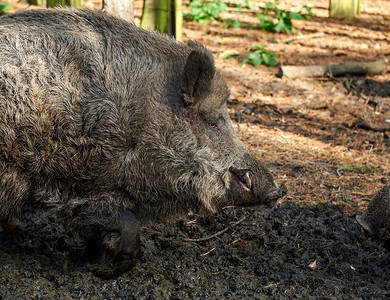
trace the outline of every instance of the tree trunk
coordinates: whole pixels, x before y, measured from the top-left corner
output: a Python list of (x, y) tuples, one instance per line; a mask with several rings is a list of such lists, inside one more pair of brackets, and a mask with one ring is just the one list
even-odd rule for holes
[(353, 18), (357, 15), (360, 14), (360, 0), (329, 0), (329, 14), (331, 17), (344, 18)]
[(32, 5), (42, 6), (46, 6), (46, 1), (38, 0), (29, 0), (28, 3)]
[(66, 6), (67, 2), (66, 4), (66, 0), (47, 0), (47, 7), (65, 6)]
[(175, 10), (174, 11), (175, 17), (175, 21), (174, 25), (175, 29), (175, 38), (180, 41), (182, 41), (183, 35), (182, 27), (183, 21), (182, 2), (182, 0), (174, 0), (174, 6)]
[(68, 2), (67, 0), (67, 5), (69, 5), (74, 8), (80, 9), (82, 8), (82, 4), (81, 0), (69, 0)]
[(153, 30), (156, 29), (162, 33), (172, 33), (171, 24), (171, 0), (144, 0), (143, 12), (142, 16), (141, 23), (142, 28)]
[(170, 34), (174, 36), (179, 40), (182, 40), (182, 24), (183, 20), (182, 7), (182, 0), (144, 0), (143, 12), (141, 22), (141, 26), (146, 29), (150, 29), (152, 30), (156, 29), (160, 32)]
[(106, 12), (115, 16), (123, 19), (129, 22), (133, 22), (134, 17), (133, 0), (103, 0), (103, 10)]
[[(64, 6), (72, 6), (70, 7), (81, 9), (82, 7), (82, 5), (81, 0), (47, 0), (46, 4), (48, 8), (49, 7)], [(38, 1), (42, 2), (39, 0), (37, 0), (38, 3)]]

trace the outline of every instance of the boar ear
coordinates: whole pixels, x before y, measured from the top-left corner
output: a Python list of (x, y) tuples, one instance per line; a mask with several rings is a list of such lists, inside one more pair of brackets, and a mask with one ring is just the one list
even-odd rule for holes
[(191, 41), (187, 44), (192, 48), (194, 48), (190, 53), (187, 59), (184, 69), (183, 76), (181, 82), (181, 89), (183, 97), (183, 101), (186, 106), (192, 105), (196, 103), (196, 101), (200, 99), (209, 92), (212, 80), (214, 76), (215, 72), (214, 60), (212, 54), (205, 47), (198, 43)]

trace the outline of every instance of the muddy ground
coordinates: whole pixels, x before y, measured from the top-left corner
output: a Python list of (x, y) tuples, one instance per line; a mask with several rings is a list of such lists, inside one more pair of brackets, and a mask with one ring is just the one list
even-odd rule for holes
[[(128, 273), (111, 280), (102, 280), (91, 273), (83, 258), (83, 246), (50, 216), (43, 214), (27, 215), (12, 226), (0, 226), (0, 299), (292, 299), (390, 299), (390, 244), (386, 232), (380, 231), (377, 236), (370, 236), (357, 225), (354, 217), (365, 209), (373, 195), (390, 180), (390, 133), (359, 128), (354, 125), (357, 120), (364, 120), (385, 127), (390, 119), (390, 67), (382, 74), (368, 77), (312, 78), (275, 78), (278, 69), (245, 64), (241, 61), (249, 54), (247, 48), (255, 44), (262, 44), (279, 55), (278, 63), (286, 65), (309, 65), (390, 59), (390, 1), (361, 0), (361, 14), (356, 20), (340, 20), (328, 17), (327, 10), (328, 1), (280, 1), (279, 7), (297, 12), (304, 5), (310, 5), (315, 16), (311, 21), (293, 21), (300, 39), (287, 43), (294, 35), (268, 33), (258, 29), (252, 13), (248, 11), (238, 16), (232, 7), (222, 16), (226, 18), (241, 18), (245, 28), (224, 28), (222, 23), (202, 25), (189, 21), (185, 21), (184, 40), (197, 39), (213, 51), (218, 66), (231, 88), (230, 112), (239, 136), (256, 156), (268, 165), (279, 182), (288, 185), (289, 193), (281, 204), (273, 209), (255, 208), (244, 209), (228, 207), (215, 215), (200, 215), (194, 212), (175, 220), (146, 226), (142, 235), (143, 255), (137, 266)], [(228, 50), (237, 52), (238, 59), (224, 60), (218, 56)], [(25, 3), (10, 1), (16, 10), (28, 8)], [(135, 1), (136, 15), (141, 13), (141, 1)], [(211, 236), (200, 242), (187, 240)], [(262, 8), (265, 2), (251, 1)], [(85, 2), (96, 8), (97, 2)], [(324, 33), (313, 37), (311, 33)]]
[[(1, 233), (0, 299), (274, 299), (385, 299), (389, 297), (390, 259), (390, 247), (378, 239), (370, 237), (363, 233), (354, 220), (355, 213), (346, 213), (342, 205), (327, 203), (312, 205), (299, 204), (290, 201), (277, 208), (269, 210), (228, 208), (216, 215), (191, 217), (165, 224), (155, 224), (143, 230), (143, 257), (136, 267), (127, 274), (111, 280), (101, 280), (90, 273), (82, 257), (82, 246), (77, 244), (49, 219), (23, 219), (24, 231), (5, 231)], [(243, 221), (218, 237), (202, 242), (189, 242), (188, 238), (208, 236), (226, 228), (246, 216)]]

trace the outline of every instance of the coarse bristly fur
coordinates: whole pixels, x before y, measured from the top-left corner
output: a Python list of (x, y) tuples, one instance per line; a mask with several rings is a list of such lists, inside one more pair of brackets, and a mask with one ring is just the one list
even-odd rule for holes
[(356, 217), (359, 224), (367, 231), (371, 234), (375, 234), (381, 228), (386, 228), (387, 231), (390, 231), (390, 183), (389, 183), (379, 191), (370, 202), (365, 213)]
[(194, 208), (213, 212), (225, 204), (245, 205), (270, 204), (285, 193), (285, 188), (278, 188), (271, 175), (235, 136), (226, 107), (229, 91), (224, 80), (215, 68), (212, 55), (204, 46), (192, 41), (184, 44), (154, 32), (147, 31), (104, 13), (85, 10), (61, 9), (27, 10), (0, 18), (0, 220), (8, 220), (29, 209), (45, 208), (53, 210), (68, 226), (86, 240), (87, 249), (101, 249), (92, 255), (102, 266), (101, 271), (108, 274), (124, 272), (134, 263), (139, 254), (139, 221), (163, 218)]

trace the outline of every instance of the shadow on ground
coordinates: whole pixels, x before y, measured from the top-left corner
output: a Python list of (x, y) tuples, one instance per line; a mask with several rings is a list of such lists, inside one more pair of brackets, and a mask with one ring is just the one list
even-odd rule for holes
[[(390, 297), (390, 258), (389, 245), (380, 238), (367, 236), (356, 223), (354, 213), (345, 213), (342, 206), (328, 203), (309, 206), (285, 202), (280, 207), (272, 209), (240, 209), (228, 208), (216, 215), (200, 216), (170, 222), (166, 224), (154, 224), (143, 229), (143, 257), (136, 267), (128, 273), (112, 280), (102, 280), (92, 275), (83, 261), (82, 247), (48, 216), (28, 216), (21, 221), (17, 228), (3, 228), (0, 234), (0, 299), (7, 299), (210, 299), (289, 299), (293, 298), (306, 299), (319, 298), (356, 299), (383, 298)], [(226, 228), (244, 216), (245, 220), (217, 237), (201, 242), (188, 242), (188, 238), (206, 237)]]

